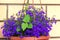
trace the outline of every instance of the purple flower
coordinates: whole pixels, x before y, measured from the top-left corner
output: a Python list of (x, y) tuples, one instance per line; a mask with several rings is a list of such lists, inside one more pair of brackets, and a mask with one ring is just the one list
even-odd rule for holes
[(33, 10), (33, 6), (31, 5), (27, 8), (30, 9), (32, 8)]
[(56, 19), (55, 18), (51, 19), (54, 20), (52, 22), (56, 24)]
[(13, 16), (10, 17), (11, 20), (15, 20), (15, 17)]
[(19, 16), (21, 12), (20, 10), (17, 14)]
[(27, 9), (26, 14), (30, 14), (28, 15), (33, 16), (33, 11), (32, 13), (29, 9), (28, 11)]

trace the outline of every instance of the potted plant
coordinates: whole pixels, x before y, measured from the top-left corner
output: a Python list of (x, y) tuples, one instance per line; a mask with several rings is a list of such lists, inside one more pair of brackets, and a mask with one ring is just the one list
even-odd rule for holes
[(33, 39), (38, 40), (48, 40), (49, 38), (49, 33), (51, 29), (53, 23), (56, 23), (55, 18), (51, 19), (53, 21), (50, 21), (50, 18), (46, 16), (46, 14), (43, 10), (37, 9), (31, 6), (26, 7), (24, 10), (19, 11), (16, 15), (17, 15), (17, 16), (16, 20), (17, 19), (16, 21), (14, 16), (10, 16), (12, 17), (4, 21), (3, 29), (2, 33), (3, 31), (3, 36), (8, 37), (10, 37), (11, 40), (35, 40)]

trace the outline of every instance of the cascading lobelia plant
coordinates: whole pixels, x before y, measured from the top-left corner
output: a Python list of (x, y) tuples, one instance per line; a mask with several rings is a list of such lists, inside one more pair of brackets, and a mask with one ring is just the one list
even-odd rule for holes
[[(29, 6), (27, 10), (22, 10), (17, 13), (17, 15), (18, 17), (16, 18), (17, 20), (16, 21), (14, 16), (11, 16), (12, 17), (4, 21), (4, 25), (3, 25), (3, 34), (5, 37), (10, 37), (10, 36), (20, 36), (20, 37), (32, 37), (32, 36), (40, 37), (40, 36), (48, 36), (49, 35), (49, 32), (51, 29), (53, 23), (56, 23), (55, 18), (53, 18), (51, 22), (49, 17), (46, 17), (45, 13), (46, 14), (43, 10), (40, 10), (38, 9), (38, 10), (32, 7), (32, 6)], [(25, 15), (24, 15), (25, 12)], [(39, 10), (39, 11), (38, 10)]]
[[(16, 15), (17, 15), (17, 18), (13, 17), (15, 16), (10, 16), (12, 17), (4, 21), (3, 30), (2, 32), (5, 37), (17, 36), (20, 37), (36, 37), (45, 36), (49, 36), (49, 32), (50, 32), (52, 28), (51, 28), (53, 23), (57, 23), (56, 22), (55, 18), (52, 18), (51, 20), (53, 21), (50, 21), (50, 19), (50, 18), (46, 16), (46, 14), (43, 10), (37, 9), (36, 8), (31, 6), (27, 6), (27, 8), (26, 6), (24, 10), (20, 10)], [(18, 20), (15, 20), (16, 19)]]

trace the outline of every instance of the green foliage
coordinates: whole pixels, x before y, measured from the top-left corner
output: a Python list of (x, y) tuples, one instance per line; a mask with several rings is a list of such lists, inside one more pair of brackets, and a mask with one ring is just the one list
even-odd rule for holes
[(30, 20), (30, 16), (29, 15), (25, 15), (25, 16), (23, 20), (25, 22), (29, 22)]
[(22, 27), (23, 31), (28, 27), (28, 23), (22, 23)]
[(32, 28), (33, 25), (30, 23), (27, 28)]
[(27, 28), (32, 28), (32, 24), (31, 23), (29, 24), (27, 23), (31, 21), (31, 19), (29, 15), (27, 15), (29, 14), (25, 15), (24, 20), (23, 18), (24, 24), (23, 22), (21, 26), (23, 30), (23, 31)]

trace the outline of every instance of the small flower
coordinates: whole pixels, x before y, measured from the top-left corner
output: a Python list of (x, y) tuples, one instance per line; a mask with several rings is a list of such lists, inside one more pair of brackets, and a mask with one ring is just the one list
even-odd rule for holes
[(54, 18), (52, 19), (55, 24), (56, 24), (56, 19)]
[(20, 10), (17, 14), (19, 16), (21, 12)]
[(31, 4), (28, 8), (29, 9), (33, 8)]
[(12, 20), (16, 19), (15, 18), (13, 15), (9, 18)]

